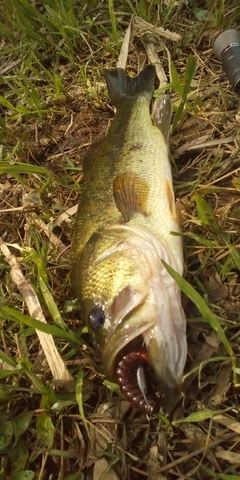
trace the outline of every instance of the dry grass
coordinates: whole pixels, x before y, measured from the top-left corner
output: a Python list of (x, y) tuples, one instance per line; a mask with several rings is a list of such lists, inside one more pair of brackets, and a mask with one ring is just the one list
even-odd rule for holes
[[(197, 9), (192, 2), (123, 1), (115, 2), (79, 2), (75, 1), (47, 2), (4, 0), (0, 10), (1, 29), (3, 33), (0, 90), (0, 136), (2, 157), (0, 164), (0, 237), (13, 255), (12, 259), (25, 280), (18, 289), (5, 249), (0, 258), (1, 332), (0, 369), (0, 480), (44, 479), (61, 480), (118, 480), (209, 479), (240, 480), (239, 427), (239, 365), (240, 243), (239, 224), (240, 220), (239, 99), (232, 91), (218, 61), (212, 55), (213, 36), (227, 26), (239, 26), (240, 12), (238, 1), (200, 2)], [(181, 203), (187, 280), (205, 301), (203, 311), (190, 295), (184, 295), (183, 302), (188, 319), (188, 338), (189, 352), (184, 385), (184, 398), (174, 407), (170, 418), (160, 415), (150, 419), (131, 409), (126, 401), (114, 393), (114, 387), (105, 381), (72, 297), (69, 281), (69, 252), (72, 219), (79, 199), (82, 159), (91, 141), (105, 133), (112, 117), (101, 72), (103, 67), (116, 65), (123, 35), (133, 12), (154, 24), (157, 20), (163, 26), (182, 35), (182, 41), (177, 45), (167, 42), (181, 85), (189, 55), (196, 57), (196, 69), (181, 116), (170, 139), (176, 193)], [(35, 331), (36, 326), (26, 306), (29, 284), (34, 289), (30, 299), (37, 299), (58, 351), (75, 383), (75, 390), (50, 371)], [(135, 74), (147, 59), (140, 39), (134, 39), (127, 66)], [(181, 103), (175, 80), (171, 93), (176, 113)], [(218, 323), (216, 329), (207, 319), (207, 306)], [(219, 335), (222, 326), (228, 344), (223, 344)], [(163, 54), (163, 64), (168, 74), (168, 60)]]

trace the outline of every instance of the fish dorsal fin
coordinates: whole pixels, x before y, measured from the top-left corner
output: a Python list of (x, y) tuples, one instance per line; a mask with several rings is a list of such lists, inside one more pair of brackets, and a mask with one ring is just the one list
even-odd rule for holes
[(152, 117), (154, 125), (159, 128), (163, 135), (164, 137), (168, 148), (169, 146), (169, 140), (171, 128), (172, 105), (171, 99), (169, 95), (165, 94), (159, 99), (155, 99), (153, 107)]
[(129, 221), (135, 212), (142, 213), (143, 215), (147, 215), (147, 207), (149, 191), (149, 187), (147, 183), (142, 179), (134, 174), (129, 173), (127, 174), (120, 175), (114, 179), (113, 186), (113, 192), (115, 203), (118, 209), (124, 217), (125, 221)]
[(167, 178), (166, 183), (167, 197), (169, 202), (169, 206), (173, 217), (175, 221), (179, 222), (179, 218), (178, 213), (176, 207), (175, 197), (172, 184), (169, 178)]

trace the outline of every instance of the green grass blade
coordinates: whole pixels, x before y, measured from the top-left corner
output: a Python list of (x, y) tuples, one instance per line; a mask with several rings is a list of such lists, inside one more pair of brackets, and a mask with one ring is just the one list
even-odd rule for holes
[(32, 372), (33, 365), (28, 361), (24, 360), (20, 360), (18, 365), (22, 372), (24, 372), (29, 378), (35, 387), (38, 392), (44, 395), (44, 394), (47, 395), (48, 391), (48, 387), (42, 382), (40, 380), (36, 374)]
[(66, 331), (67, 327), (58, 309), (57, 305), (52, 296), (46, 284), (43, 279), (39, 276), (39, 283), (45, 302), (52, 317), (55, 323), (62, 329)]
[[(175, 88), (181, 99), (180, 105), (179, 106), (174, 116), (173, 121), (172, 130), (174, 131), (182, 115), (187, 99), (187, 97), (190, 91), (191, 85), (192, 80), (195, 72), (196, 64), (196, 58), (193, 56), (189, 56), (188, 59), (185, 69), (185, 72), (183, 80), (183, 84), (181, 88), (181, 95), (180, 92), (179, 78), (177, 81), (176, 75), (174, 76), (173, 84)], [(174, 73), (174, 68), (173, 71)]]
[(171, 267), (162, 260), (162, 262), (168, 272), (173, 278), (176, 282), (185, 295), (192, 300), (199, 310), (204, 318), (206, 319), (211, 326), (217, 333), (220, 339), (231, 359), (235, 368), (236, 364), (236, 360), (231, 346), (219, 322), (217, 317), (210, 309), (204, 300), (194, 288), (180, 275)]
[(178, 424), (187, 422), (190, 423), (198, 423), (209, 419), (212, 418), (217, 415), (225, 413), (230, 410), (231, 410), (231, 407), (230, 407), (223, 410), (209, 410), (207, 409), (202, 411), (196, 412), (195, 412), (184, 418), (178, 419), (174, 421), (173, 420), (173, 425), (177, 425)]
[(170, 74), (171, 82), (173, 86), (180, 98), (182, 98), (183, 94), (183, 89), (182, 87), (180, 78), (176, 69), (176, 68), (172, 61), (170, 64)]
[(222, 474), (218, 474), (217, 479), (222, 480), (240, 480), (240, 475), (234, 475)]
[(13, 360), (12, 358), (7, 355), (1, 350), (0, 351), (0, 360), (5, 363), (14, 368), (16, 368), (16, 364)]
[(48, 449), (52, 448), (54, 440), (55, 430), (51, 417), (50, 413), (47, 411), (43, 411), (38, 415), (37, 419), (36, 428), (38, 434), (42, 439), (45, 443)]
[(219, 226), (217, 221), (216, 220), (213, 210), (211, 206), (201, 195), (195, 193), (194, 198), (196, 204), (198, 216), (200, 219), (203, 225), (210, 226), (212, 226), (217, 233), (219, 232)]
[(117, 23), (114, 10), (113, 0), (108, 0), (109, 14), (111, 22), (112, 28), (112, 32), (113, 38), (116, 44), (118, 44), (117, 24)]
[(4, 161), (3, 163), (0, 167), (0, 175), (1, 173), (22, 174), (35, 174), (47, 176), (54, 176), (53, 172), (43, 167), (39, 167), (36, 165), (26, 164), (19, 162), (17, 164), (13, 165), (7, 165)]
[(87, 421), (85, 416), (83, 404), (83, 385), (84, 373), (84, 369), (81, 367), (79, 370), (76, 381), (76, 397), (79, 409), (80, 415), (84, 423), (86, 430), (88, 433), (89, 435), (89, 430)]
[(185, 103), (185, 101), (189, 92), (195, 71), (196, 67), (196, 57), (192, 55), (191, 54), (188, 58), (187, 63), (185, 69), (184, 77), (183, 82), (183, 92), (182, 99)]
[[(9, 377), (16, 374), (20, 375), (19, 374), (19, 369), (17, 368), (9, 370), (7, 369), (0, 369), (0, 379), (8, 378)], [(1, 398), (1, 392), (0, 394), (0, 400)]]
[(240, 261), (239, 248), (237, 248), (233, 245), (232, 245), (227, 242), (225, 242), (228, 248), (230, 254), (233, 260), (233, 264), (240, 270)]
[(75, 333), (63, 330), (55, 326), (44, 323), (29, 316), (25, 315), (20, 312), (9, 307), (0, 306), (0, 312), (3, 317), (7, 318), (12, 321), (16, 321), (20, 324), (22, 323), (34, 329), (35, 330), (39, 330), (43, 332), (63, 339), (69, 342), (73, 342), (78, 344), (82, 344), (82, 340)]

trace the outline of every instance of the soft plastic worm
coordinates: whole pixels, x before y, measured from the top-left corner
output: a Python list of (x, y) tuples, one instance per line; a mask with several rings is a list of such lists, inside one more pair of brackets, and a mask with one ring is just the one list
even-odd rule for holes
[[(131, 404), (133, 406), (140, 411), (146, 414), (151, 414), (159, 410), (159, 400), (156, 395), (148, 386), (145, 382), (147, 382), (146, 377), (141, 380), (142, 375), (137, 375), (137, 371), (141, 366), (145, 371), (148, 364), (147, 354), (144, 352), (132, 352), (123, 357), (123, 358), (118, 364), (116, 374), (118, 383), (123, 394)], [(138, 385), (140, 380), (143, 385)]]

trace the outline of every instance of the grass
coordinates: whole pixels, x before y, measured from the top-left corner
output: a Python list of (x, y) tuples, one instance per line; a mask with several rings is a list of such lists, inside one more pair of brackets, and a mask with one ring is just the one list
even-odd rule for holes
[[(212, 39), (222, 28), (239, 26), (240, 10), (237, 0), (203, 1), (196, 7), (194, 2), (129, 0), (92, 2), (72, 0), (34, 2), (29, 0), (2, 0), (0, 7), (1, 52), (0, 105), (0, 234), (2, 241), (0, 263), (0, 322), (1, 326), (0, 355), (0, 480), (24, 480), (147, 479), (203, 479), (240, 480), (239, 433), (239, 368), (240, 240), (239, 121), (236, 116), (239, 110), (239, 98), (233, 93), (219, 64), (212, 56)], [(186, 263), (185, 280), (175, 277), (184, 293), (183, 303), (188, 319), (188, 360), (185, 372), (183, 401), (177, 405), (170, 419), (160, 414), (149, 420), (128, 408), (128, 403), (115, 393), (117, 386), (105, 381), (72, 296), (69, 282), (71, 225), (79, 196), (83, 156), (91, 142), (106, 132), (112, 113), (101, 73), (104, 67), (116, 66), (124, 34), (132, 13), (182, 35), (182, 41), (177, 44), (168, 42), (172, 62), (169, 73), (168, 64), (163, 54), (164, 67), (170, 76), (169, 88), (174, 106), (171, 152), (176, 193), (180, 200)], [(36, 332), (52, 334), (58, 351), (66, 366), (66, 380), (54, 381)], [(135, 39), (128, 60), (129, 69), (135, 73), (145, 60), (145, 53), (140, 41)], [(48, 323), (41, 323), (40, 311)]]

